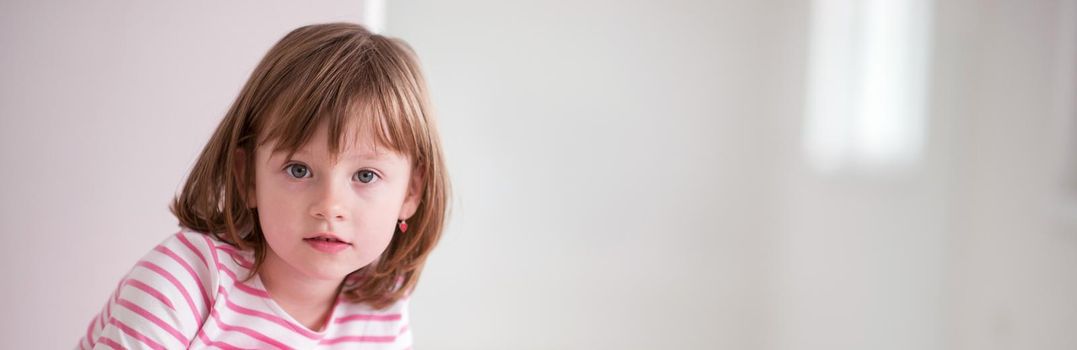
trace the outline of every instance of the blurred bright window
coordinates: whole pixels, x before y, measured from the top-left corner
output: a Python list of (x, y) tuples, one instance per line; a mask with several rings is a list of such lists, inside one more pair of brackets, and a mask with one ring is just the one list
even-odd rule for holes
[(806, 119), (803, 136), (805, 156), (811, 165), (824, 173), (862, 167), (883, 168), (913, 165), (919, 160), (923, 151), (926, 128), (926, 104), (930, 23), (928, 10), (929, 0), (814, 0), (811, 15), (809, 67), (806, 94)]

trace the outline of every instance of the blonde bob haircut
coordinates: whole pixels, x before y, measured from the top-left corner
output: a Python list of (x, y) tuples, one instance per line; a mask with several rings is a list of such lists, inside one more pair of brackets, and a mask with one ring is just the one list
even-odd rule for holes
[(362, 303), (381, 309), (407, 296), (415, 287), (427, 257), (439, 240), (448, 212), (450, 189), (439, 138), (426, 87), (415, 52), (404, 41), (375, 34), (356, 23), (329, 23), (301, 27), (292, 31), (272, 47), (257, 66), (198, 158), (182, 190), (173, 201), (170, 209), (184, 227), (211, 235), (240, 249), (252, 249), (255, 259), (248, 281), (260, 270), (268, 248), (259, 223), (258, 211), (245, 199), (254, 186), (254, 150), (270, 141), (275, 141), (275, 151), (294, 153), (308, 141), (316, 128), (324, 123), (328, 126), (330, 153), (338, 157), (343, 144), (360, 136), (347, 134), (356, 130), (372, 139), (374, 145), (408, 156), (423, 181), (420, 203), (404, 235), (398, 228), (385, 251), (372, 263), (351, 273), (343, 286), (342, 293), (347, 301)]

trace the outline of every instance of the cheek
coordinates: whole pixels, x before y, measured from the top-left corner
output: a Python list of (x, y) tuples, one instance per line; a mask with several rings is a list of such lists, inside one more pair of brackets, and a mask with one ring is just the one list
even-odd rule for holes
[(363, 255), (372, 256), (380, 255), (388, 245), (392, 239), (395, 231), (395, 225), (396, 211), (392, 211), (382, 209), (374, 211), (367, 211), (360, 214), (357, 230), (359, 234), (357, 236)]
[(281, 184), (271, 185), (263, 185), (264, 181), (258, 181), (260, 186), (256, 187), (256, 201), (259, 214), (259, 220), (263, 230), (268, 234), (278, 230), (294, 226), (299, 218), (298, 215), (303, 213), (302, 202), (300, 194), (296, 189), (287, 187), (292, 185), (279, 186)]

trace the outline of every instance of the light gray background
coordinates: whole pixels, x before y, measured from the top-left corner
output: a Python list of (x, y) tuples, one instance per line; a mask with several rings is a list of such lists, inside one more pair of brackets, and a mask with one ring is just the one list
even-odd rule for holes
[[(801, 148), (811, 7), (808, 1), (559, 1), (539, 2), (398, 0), (386, 3), (385, 31), (412, 43), (427, 69), (457, 196), (448, 232), (430, 261), (413, 301), (412, 315), (418, 348), (441, 349), (1074, 349), (1077, 344), (1077, 183), (1074, 179), (1077, 6), (1074, 1), (1044, 0), (1023, 2), (956, 0), (932, 3), (925, 154), (913, 167), (900, 171), (819, 173), (805, 163)], [(117, 282), (139, 257), (176, 229), (166, 205), (260, 56), (281, 36), (303, 23), (364, 19), (363, 1), (320, 2), (314, 7), (283, 2), (83, 3), (5, 1), (0, 6), (0, 159), (7, 168), (0, 175), (0, 271), (6, 282), (0, 293), (5, 348), (67, 348), (74, 345)]]

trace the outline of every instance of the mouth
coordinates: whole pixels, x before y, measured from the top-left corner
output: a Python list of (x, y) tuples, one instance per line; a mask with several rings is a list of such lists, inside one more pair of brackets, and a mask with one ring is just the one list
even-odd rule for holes
[(319, 243), (331, 243), (351, 245), (351, 242), (346, 241), (335, 235), (330, 233), (319, 233), (314, 235), (303, 238), (304, 241)]
[(352, 246), (352, 244), (343, 240), (336, 236), (328, 233), (320, 233), (313, 236), (302, 239), (314, 249), (321, 252), (329, 254), (338, 253)]

